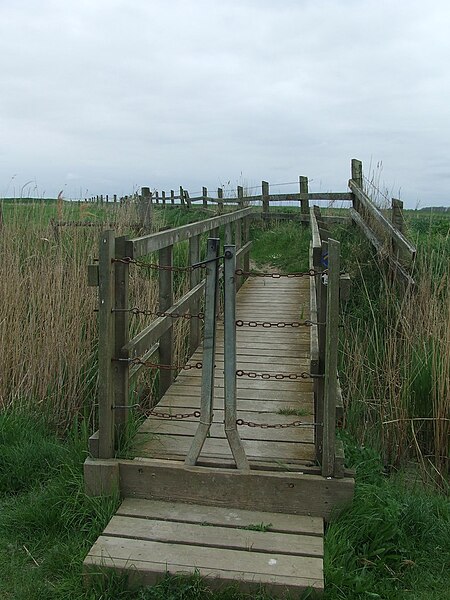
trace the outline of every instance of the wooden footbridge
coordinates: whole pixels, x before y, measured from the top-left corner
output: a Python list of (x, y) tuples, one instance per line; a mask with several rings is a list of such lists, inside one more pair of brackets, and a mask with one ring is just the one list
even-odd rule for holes
[[(336, 437), (336, 426), (341, 416), (342, 402), (337, 371), (338, 320), (340, 303), (346, 292), (348, 280), (340, 271), (339, 243), (327, 238), (326, 221), (314, 208), (304, 214), (311, 227), (310, 270), (288, 275), (250, 270), (250, 220), (261, 217), (259, 210), (249, 206), (189, 225), (133, 239), (117, 238), (111, 230), (101, 234), (99, 262), (89, 269), (90, 284), (99, 286), (99, 429), (90, 441), (90, 456), (85, 463), (86, 490), (91, 494), (121, 493), (122, 504), (85, 559), (86, 572), (96, 574), (101, 567), (127, 572), (131, 579), (147, 585), (158, 581), (167, 573), (201, 573), (213, 587), (236, 581), (245, 591), (264, 586), (274, 595), (311, 588), (323, 590), (323, 521), (351, 501), (354, 483), (351, 473), (345, 471), (342, 445)], [(121, 458), (116, 453), (118, 439), (134, 406), (131, 391), (136, 380), (147, 367), (159, 375), (159, 401), (150, 406), (133, 439), (133, 457)], [(144, 267), (159, 275), (159, 305), (153, 321), (135, 335), (130, 336), (129, 315), (136, 311), (129, 301), (130, 269)], [(189, 320), (189, 359), (186, 364), (174, 364), (173, 331), (176, 319)], [(190, 290), (174, 303), (174, 273), (189, 273)], [(184, 240), (190, 241), (187, 265), (173, 265), (173, 247)]]

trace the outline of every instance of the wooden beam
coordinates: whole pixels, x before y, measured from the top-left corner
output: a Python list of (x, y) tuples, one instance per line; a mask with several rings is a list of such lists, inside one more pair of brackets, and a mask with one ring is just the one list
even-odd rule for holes
[(126, 247), (127, 255), (131, 258), (137, 258), (144, 256), (168, 246), (212, 230), (228, 223), (234, 222), (250, 215), (256, 210), (252, 206), (244, 209), (183, 226), (134, 239), (128, 240)]

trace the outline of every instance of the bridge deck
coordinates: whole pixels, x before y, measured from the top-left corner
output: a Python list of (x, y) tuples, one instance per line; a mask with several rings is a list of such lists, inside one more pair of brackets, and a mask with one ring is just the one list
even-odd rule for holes
[[(143, 584), (153, 584), (167, 573), (201, 573), (213, 586), (239, 582), (240, 589), (255, 590), (262, 584), (272, 595), (282, 595), (288, 590), (295, 592), (311, 587), (323, 591), (323, 510), (330, 511), (333, 505), (334, 482), (323, 480), (315, 466), (314, 426), (276, 429), (242, 426), (239, 430), (252, 469), (248, 474), (236, 471), (223, 429), (223, 331), (219, 331), (216, 357), (214, 422), (196, 467), (185, 467), (183, 463), (199, 419), (167, 420), (150, 417), (141, 426), (136, 437), (135, 451), (138, 458), (120, 465), (120, 484), (125, 500), (85, 560), (85, 569), (96, 572), (103, 566), (126, 572)], [(294, 373), (309, 372), (311, 330), (307, 327), (237, 327), (238, 369), (251, 372)], [(313, 387), (310, 379), (283, 380), (237, 377), (238, 418), (258, 423), (291, 423), (297, 420), (313, 423)], [(249, 279), (237, 294), (237, 318), (244, 320), (295, 322), (309, 319), (309, 277), (290, 279)], [(190, 413), (200, 407), (201, 370), (194, 369), (181, 372), (156, 409), (161, 412)], [(202, 360), (200, 348), (190, 361)], [(347, 485), (341, 497), (349, 497)]]
[[(281, 380), (237, 377), (237, 402), (239, 419), (262, 424), (288, 424), (300, 419), (306, 427), (276, 429), (241, 426), (239, 432), (249, 460), (290, 464), (313, 464), (315, 458), (314, 427), (305, 425), (313, 422), (313, 387), (310, 379)], [(259, 373), (293, 373), (310, 372), (310, 331), (308, 327), (246, 327), (237, 327), (237, 370)], [(237, 295), (237, 319), (246, 321), (295, 322), (309, 319), (309, 278), (284, 279), (258, 278), (247, 280)], [(198, 424), (198, 419), (163, 420), (157, 417), (149, 417), (139, 429), (136, 440), (136, 454), (141, 457), (161, 458), (182, 461), (185, 457)], [(200, 457), (203, 463), (219, 459), (229, 462), (233, 460), (223, 428), (223, 328), (219, 328), (217, 340), (215, 382), (214, 422)], [(201, 370), (193, 369), (181, 372), (158, 406), (158, 410), (174, 413), (190, 413), (200, 408)], [(190, 364), (202, 360), (201, 347), (191, 359)]]

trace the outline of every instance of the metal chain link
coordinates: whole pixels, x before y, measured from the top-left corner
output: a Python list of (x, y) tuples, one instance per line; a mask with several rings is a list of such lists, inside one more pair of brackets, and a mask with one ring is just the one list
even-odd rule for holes
[(203, 365), (200, 361), (192, 364), (178, 365), (166, 365), (143, 360), (140, 358), (135, 358), (131, 359), (116, 359), (114, 360), (125, 361), (130, 365), (140, 365), (155, 369), (166, 370), (181, 370), (202, 369)]
[(200, 418), (202, 412), (198, 411), (195, 411), (191, 413), (177, 413), (173, 414), (168, 412), (162, 412), (151, 410), (149, 411), (145, 411), (145, 416), (151, 416), (162, 419), (171, 420), (178, 420), (190, 418)]
[(295, 328), (300, 327), (310, 327), (315, 324), (309, 320), (302, 321), (284, 322), (253, 321), (249, 321), (237, 320), (235, 323), (237, 327), (241, 327), (245, 326), (252, 327), (260, 327), (267, 328), (276, 327), (278, 328), (291, 327)]
[(113, 258), (112, 261), (113, 263), (132, 264), (139, 267), (144, 268), (162, 271), (181, 272), (191, 272), (197, 269), (202, 268), (206, 268), (206, 262), (203, 262), (185, 267), (172, 266), (168, 265), (160, 265), (156, 263), (148, 263), (127, 257), (122, 258)]
[(284, 277), (287, 278), (298, 278), (306, 276), (316, 276), (322, 273), (313, 269), (307, 270), (309, 271), (284, 274), (285, 273), (273, 273), (250, 271), (245, 271), (242, 269), (237, 269), (234, 274), (247, 277), (255, 277), (274, 278), (276, 279)]
[(306, 423), (299, 420), (295, 421), (291, 423), (280, 423), (272, 424), (262, 423), (258, 423), (250, 421), (245, 421), (242, 419), (237, 419), (235, 423), (239, 426), (246, 426), (251, 428), (270, 429), (283, 429), (295, 427), (313, 427), (318, 426), (323, 424), (315, 423)]
[(187, 313), (172, 313), (160, 311), (154, 311), (143, 309), (137, 307), (133, 307), (128, 309), (112, 309), (112, 312), (127, 312), (137, 316), (138, 315), (152, 316), (163, 317), (168, 317), (173, 319), (177, 319), (182, 318), (188, 320), (196, 318), (202, 320), (204, 319), (204, 313), (193, 314)]
[(288, 380), (308, 379), (319, 378), (323, 376), (321, 375), (312, 374), (307, 372), (297, 373), (259, 373), (250, 371), (238, 370), (237, 369), (236, 374), (237, 377), (247, 377), (251, 379), (261, 378), (267, 380), (273, 379), (278, 380), (290, 379)]

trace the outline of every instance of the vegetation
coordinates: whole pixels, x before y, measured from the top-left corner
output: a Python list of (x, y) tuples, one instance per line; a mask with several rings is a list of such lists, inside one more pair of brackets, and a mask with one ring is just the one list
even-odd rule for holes
[[(401, 294), (375, 260), (367, 243), (354, 232), (337, 226), (332, 235), (342, 241), (345, 268), (352, 274), (352, 294), (343, 316), (341, 375), (346, 401), (344, 441), (348, 466), (355, 467), (357, 484), (354, 504), (330, 524), (326, 533), (325, 575), (327, 600), (400, 599), (442, 599), (448, 597), (450, 558), (450, 505), (447, 497), (450, 378), (450, 300), (449, 293), (450, 219), (435, 214), (428, 216), (413, 214), (408, 218), (409, 234), (420, 247), (415, 274), (418, 285), (414, 293)], [(117, 506), (118, 498), (91, 499), (83, 494), (82, 464), (86, 455), (87, 439), (96, 424), (92, 408), (96, 394), (96, 341), (95, 292), (84, 286), (86, 266), (95, 256), (99, 227), (54, 229), (49, 219), (59, 216), (57, 202), (4, 206), (0, 251), (3, 257), (0, 276), (2, 363), (0, 382), (0, 597), (7, 599), (86, 600), (103, 599), (158, 600), (164, 598), (191, 600), (203, 598), (244, 599), (234, 587), (212, 593), (200, 578), (168, 578), (152, 589), (128, 591), (122, 577), (112, 576), (92, 588), (83, 586), (81, 572), (83, 558)], [(281, 220), (275, 230), (253, 226), (255, 268), (272, 265), (285, 272), (306, 270), (309, 229)], [(63, 219), (108, 222), (113, 218), (120, 233), (135, 233), (131, 208), (125, 205), (113, 215), (111, 209), (63, 205)], [(203, 211), (160, 210), (156, 214), (155, 228), (178, 225), (209, 215)], [(135, 272), (131, 286), (136, 297), (146, 294), (148, 305), (156, 306), (155, 280)], [(183, 352), (183, 331), (179, 330), (179, 353)], [(178, 261), (184, 260), (186, 248), (180, 247)], [(256, 598), (267, 598), (262, 591)]]

